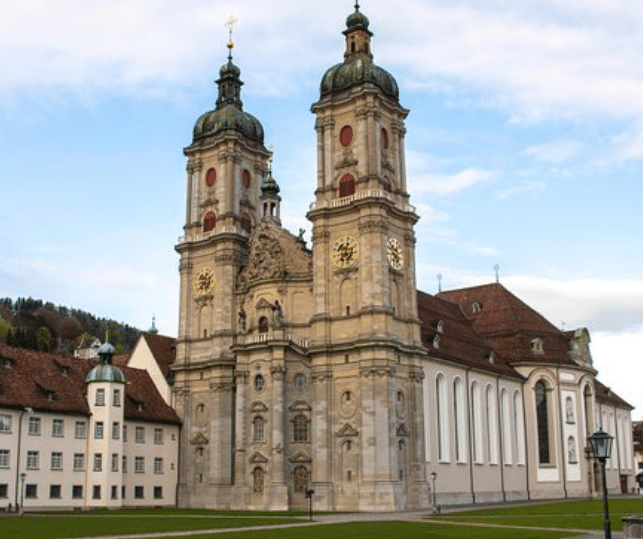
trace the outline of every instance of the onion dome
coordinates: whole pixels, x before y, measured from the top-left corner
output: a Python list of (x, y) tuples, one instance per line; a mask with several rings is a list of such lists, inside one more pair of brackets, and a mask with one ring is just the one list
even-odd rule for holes
[(359, 4), (355, 3), (355, 12), (347, 17), (346, 24), (347, 28), (342, 32), (346, 37), (346, 50), (343, 63), (336, 64), (327, 70), (323, 76), (320, 86), (320, 101), (324, 98), (346, 90), (352, 87), (369, 83), (376, 86), (387, 96), (399, 103), (399, 88), (395, 79), (389, 72), (373, 63), (373, 56), (370, 50), (370, 39), (373, 35), (368, 28), (369, 24), (368, 18), (359, 11)]
[(278, 195), (280, 191), (280, 187), (272, 175), (271, 169), (268, 176), (263, 178), (261, 186), (261, 199), (268, 197), (279, 198)]
[(219, 78), (216, 82), (218, 89), (218, 95), (215, 109), (205, 113), (198, 118), (193, 129), (193, 145), (197, 144), (200, 140), (211, 137), (228, 130), (236, 131), (248, 139), (263, 144), (264, 138), (264, 133), (262, 125), (256, 117), (244, 111), (240, 95), (241, 87), (243, 83), (240, 79), (240, 69), (233, 63), (231, 54), (232, 46), (228, 44), (230, 50), (227, 63), (222, 66), (219, 71)]
[(127, 381), (125, 376), (121, 369), (112, 364), (112, 358), (115, 352), (115, 347), (106, 341), (99, 347), (98, 352), (101, 363), (90, 370), (85, 379), (86, 383), (99, 382), (120, 383), (126, 385)]

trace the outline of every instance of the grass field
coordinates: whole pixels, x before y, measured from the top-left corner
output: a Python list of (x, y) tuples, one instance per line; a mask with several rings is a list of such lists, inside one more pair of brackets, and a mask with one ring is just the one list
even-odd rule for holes
[[(28, 513), (22, 517), (8, 516), (0, 518), (0, 537), (8, 539), (53, 539), (157, 533), (167, 533), (167, 539), (180, 537), (176, 533), (202, 530), (231, 529), (224, 534), (231, 539), (363, 539), (370, 538), (403, 539), (456, 539), (473, 536), (477, 539), (553, 539), (577, 536), (575, 529), (603, 530), (603, 509), (601, 500), (582, 500), (452, 512), (433, 518), (429, 521), (372, 521), (329, 524), (308, 523), (305, 513), (276, 513), (194, 510), (142, 510), (98, 511), (75, 513)], [(610, 499), (610, 513), (613, 531), (622, 530), (621, 516), (643, 513), (643, 499)], [(289, 523), (292, 527), (276, 529), (234, 531), (234, 528), (245, 528)], [(220, 533), (206, 532), (192, 536), (198, 539), (222, 538)], [(537, 527), (550, 529), (524, 529), (520, 527)], [(486, 524), (474, 528), (470, 524)]]

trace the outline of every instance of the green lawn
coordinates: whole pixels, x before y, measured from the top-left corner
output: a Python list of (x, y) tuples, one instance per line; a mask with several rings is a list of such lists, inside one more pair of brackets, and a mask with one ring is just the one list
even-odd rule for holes
[[(602, 499), (593, 499), (539, 504), (491, 509), (485, 509), (448, 513), (435, 519), (440, 520), (460, 521), (494, 523), (504, 525), (531, 526), (602, 530), (604, 523), (603, 506)], [(617, 531), (622, 531), (622, 522), (621, 517), (630, 515), (643, 514), (643, 499), (627, 498), (629, 499), (609, 499), (610, 518), (612, 530)]]

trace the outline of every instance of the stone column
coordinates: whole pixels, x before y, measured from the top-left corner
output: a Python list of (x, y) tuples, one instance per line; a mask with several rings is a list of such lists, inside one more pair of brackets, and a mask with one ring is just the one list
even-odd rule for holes
[(315, 128), (317, 135), (317, 190), (324, 188), (324, 178), (325, 174), (324, 163), (324, 124), (318, 116), (315, 122)]
[(284, 406), (284, 387), (285, 367), (281, 364), (271, 366), (272, 388), (272, 444), (270, 473), (271, 477), (269, 510), (288, 510), (288, 491), (285, 479), (285, 463), (286, 453), (285, 434), (286, 420)]
[(235, 373), (236, 397), (235, 410), (235, 435), (234, 458), (234, 484), (231, 501), (233, 509), (244, 509), (248, 507), (250, 490), (248, 486), (249, 482), (246, 469), (248, 456), (248, 435), (247, 430), (249, 426), (249, 418), (247, 412), (247, 388), (249, 373), (243, 370), (237, 370)]
[(324, 366), (314, 368), (311, 377), (313, 385), (312, 419), (311, 432), (312, 469), (311, 478), (311, 488), (315, 490), (314, 504), (319, 510), (334, 510), (333, 475), (333, 444), (334, 438), (332, 417), (333, 413), (333, 380), (332, 373)]
[(424, 437), (424, 406), (423, 385), (424, 373), (421, 367), (412, 367), (409, 376), (409, 407), (408, 411), (410, 436), (411, 440), (410, 447), (410, 468), (411, 491), (409, 497), (409, 508), (423, 508), (429, 506), (429, 494), (426, 476), (426, 461)]

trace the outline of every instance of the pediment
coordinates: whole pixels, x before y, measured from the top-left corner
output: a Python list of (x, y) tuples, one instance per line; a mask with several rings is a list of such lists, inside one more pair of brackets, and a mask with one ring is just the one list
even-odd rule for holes
[(396, 435), (402, 437), (408, 437), (409, 433), (408, 429), (404, 423), (403, 423), (398, 426), (398, 427), (396, 431)]
[(340, 437), (358, 436), (359, 432), (353, 427), (349, 424), (347, 423), (337, 432), (337, 436)]
[(290, 412), (291, 411), (296, 412), (311, 411), (311, 406), (307, 403), (303, 401), (300, 400), (295, 402), (289, 407)]
[(255, 464), (259, 464), (263, 463), (264, 464), (268, 462), (268, 459), (260, 453), (259, 452), (255, 452), (250, 458), (250, 462)]
[(267, 412), (268, 410), (267, 406), (264, 403), (257, 401), (253, 403), (252, 404), (250, 410), (254, 413)]
[(208, 438), (202, 433), (198, 432), (192, 439), (190, 442), (193, 445), (207, 445), (209, 442)]
[(267, 309), (272, 310), (273, 305), (267, 300), (263, 297), (262, 297), (257, 303), (255, 307), (258, 310), (263, 309)]
[(311, 463), (312, 461), (311, 457), (306, 454), (306, 453), (300, 451), (288, 459), (290, 463)]

